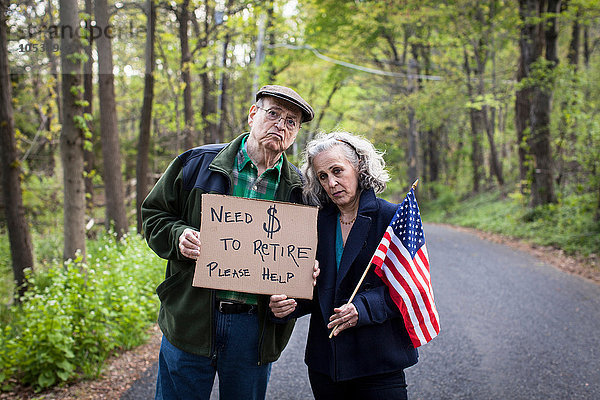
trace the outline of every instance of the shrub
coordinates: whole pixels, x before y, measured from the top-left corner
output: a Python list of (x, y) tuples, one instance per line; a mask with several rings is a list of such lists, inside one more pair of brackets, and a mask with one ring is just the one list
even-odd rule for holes
[(442, 222), (462, 226), (471, 227), (485, 231), (503, 234), (544, 246), (552, 246), (564, 250), (567, 254), (587, 256), (600, 253), (600, 223), (594, 220), (594, 197), (590, 194), (574, 194), (562, 197), (559, 203), (529, 208), (525, 197), (516, 192), (505, 198), (496, 191), (482, 193), (463, 200), (454, 207), (448, 208), (441, 202), (429, 201), (424, 208), (427, 214), (423, 219), (427, 222)]
[(158, 300), (154, 293), (155, 288), (162, 278), (164, 263), (149, 250), (142, 238), (136, 235), (126, 236), (117, 243), (113, 236), (106, 234), (88, 245), (89, 254), (86, 264), (78, 260), (63, 263), (55, 263), (39, 271), (27, 273), (29, 288), (22, 300), (21, 305), (11, 307), (4, 318), (6, 325), (0, 328), (0, 383), (17, 382), (26, 385), (30, 385), (39, 390), (79, 376), (92, 377), (100, 373), (104, 360), (116, 349), (128, 349), (145, 342), (147, 326), (157, 319)]

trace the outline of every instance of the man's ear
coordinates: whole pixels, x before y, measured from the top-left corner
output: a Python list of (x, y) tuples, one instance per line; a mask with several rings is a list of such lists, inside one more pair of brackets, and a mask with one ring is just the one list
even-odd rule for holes
[(255, 103), (250, 108), (248, 114), (248, 123), (251, 128), (252, 126), (254, 117), (258, 109)]

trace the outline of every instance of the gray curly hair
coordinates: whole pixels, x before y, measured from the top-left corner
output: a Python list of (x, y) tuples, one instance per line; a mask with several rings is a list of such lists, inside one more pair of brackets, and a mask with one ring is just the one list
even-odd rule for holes
[(303, 154), (303, 164), (301, 168), (306, 181), (303, 191), (303, 195), (306, 202), (321, 207), (331, 201), (315, 175), (313, 162), (315, 157), (323, 151), (327, 151), (336, 146), (340, 146), (343, 150), (346, 157), (352, 164), (358, 173), (359, 179), (358, 185), (359, 190), (372, 189), (377, 193), (381, 193), (386, 187), (386, 183), (390, 180), (389, 175), (385, 167), (385, 161), (383, 157), (383, 152), (376, 150), (372, 143), (364, 137), (343, 131), (337, 131), (329, 133), (319, 133), (316, 138), (308, 143)]

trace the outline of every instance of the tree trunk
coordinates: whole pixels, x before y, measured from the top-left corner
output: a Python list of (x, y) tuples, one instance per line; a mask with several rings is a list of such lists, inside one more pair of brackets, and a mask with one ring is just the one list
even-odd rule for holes
[(539, 88), (534, 88), (534, 100), (532, 103), (532, 134), (529, 141), (529, 145), (534, 159), (534, 167), (532, 183), (531, 206), (536, 206), (556, 202), (556, 197), (554, 192), (553, 171), (553, 162), (550, 141), (550, 117), (551, 99), (552, 95), (546, 91)]
[(430, 182), (436, 182), (439, 180), (440, 164), (440, 156), (439, 147), (440, 137), (440, 128), (436, 128), (434, 129), (430, 129), (427, 134), (427, 150), (428, 160), (429, 178), (428, 176)]
[(471, 119), (473, 139), (474, 180), (480, 173), (475, 168), (483, 169), (482, 133), (485, 131), (490, 149), (489, 163), (490, 167), (490, 174), (494, 176), (501, 187), (504, 183), (501, 166), (498, 157), (494, 137), (494, 122), (490, 118), (489, 113), (490, 107), (485, 101), (477, 99), (485, 99), (486, 95), (485, 77), (484, 76), (488, 59), (492, 55), (492, 85), (495, 85), (495, 60), (493, 36), (495, 10), (495, 2), (490, 2), (487, 19), (484, 10), (481, 6), (476, 6), (475, 17), (481, 28), (478, 39), (472, 41), (472, 47), (476, 68), (475, 73), (477, 80), (476, 90), (471, 86), (471, 78), (470, 59), (466, 51), (464, 55), (468, 81), (467, 85), (471, 101), (480, 102), (477, 108), (471, 111)]
[(331, 101), (336, 92), (342, 87), (342, 80), (336, 80), (333, 85), (324, 104), (320, 109), (319, 115), (316, 119), (316, 123), (312, 122), (310, 132), (308, 132), (308, 136), (305, 140), (305, 144), (313, 139), (314, 133), (319, 132), (320, 126), (323, 118), (325, 114), (328, 110), (331, 105)]
[[(572, 144), (577, 142), (577, 135), (576, 118), (570, 118), (570, 107), (576, 106), (576, 102), (574, 99), (568, 100), (568, 98), (560, 103), (559, 108), (560, 122), (558, 126), (558, 139), (555, 148), (555, 156), (556, 184), (558, 188), (569, 183), (569, 175), (576, 175), (581, 165), (577, 162), (569, 161), (574, 154), (574, 150)], [(579, 20), (581, 16), (581, 11), (577, 9), (576, 18), (572, 24), (572, 33), (567, 56), (568, 63), (577, 74), (579, 59), (580, 27)], [(571, 84), (576, 85), (576, 77), (571, 78)]]
[[(553, 80), (549, 79), (551, 83), (547, 82), (538, 83), (534, 88), (531, 112), (531, 128), (530, 147), (534, 162), (534, 169), (532, 179), (531, 205), (535, 206), (553, 203), (557, 201), (554, 189), (553, 171), (554, 167), (551, 147), (550, 126), (552, 97), (553, 93)], [(551, 78), (552, 71), (558, 62), (557, 51), (557, 45), (558, 31), (556, 25), (556, 17), (552, 16), (547, 21), (542, 22), (544, 37), (540, 38), (545, 41), (546, 54), (544, 58), (548, 61), (545, 74)], [(549, 0), (547, 11), (552, 14), (560, 12), (560, 1)]]
[[(84, 99), (87, 103), (83, 110), (84, 113), (92, 115), (93, 111), (93, 58), (92, 54), (93, 38), (88, 36), (88, 44), (85, 48), (87, 59), (84, 65), (84, 73), (83, 77), (84, 87)], [(85, 173), (84, 182), (86, 197), (86, 209), (91, 216), (94, 203), (93, 172), (95, 168), (95, 155), (91, 146), (86, 149), (84, 145), (84, 167)], [(86, 12), (89, 16), (88, 24), (91, 23), (93, 12), (93, 5), (92, 0), (85, 0), (85, 8)], [(93, 142), (93, 133), (91, 121), (88, 121), (88, 128), (92, 135), (88, 140)]]
[(25, 291), (25, 278), (24, 269), (34, 267), (32, 243), (23, 204), (20, 176), (21, 170), (17, 152), (12, 101), (12, 92), (8, 59), (8, 49), (6, 16), (9, 5), (9, 0), (0, 0), (0, 156), (1, 162), (0, 172), (5, 208), (5, 213), (11, 252), (13, 274), (17, 290), (17, 301)]
[(221, 62), (220, 60), (222, 70), (219, 83), (217, 110), (218, 114), (217, 135), (215, 143), (221, 143), (225, 141), (225, 124), (227, 112), (228, 85), (227, 64), (227, 51), (231, 37), (231, 36), (228, 32), (225, 36), (222, 49)]
[[(64, 178), (64, 248), (63, 255), (64, 259), (75, 259), (78, 251), (81, 253), (81, 257), (85, 260), (86, 249), (85, 244), (85, 209), (83, 140), (83, 132), (80, 126), (84, 123), (80, 103), (82, 99), (80, 92), (74, 88), (80, 87), (82, 83), (81, 61), (77, 57), (82, 51), (79, 39), (76, 35), (63, 34), (61, 38), (61, 48), (63, 119), (61, 138), (61, 156)], [(60, 24), (64, 27), (79, 27), (78, 5), (76, 0), (60, 0)]]
[[(117, 123), (117, 117), (115, 97), (111, 39), (106, 35), (100, 35), (97, 39), (99, 82), (100, 123), (102, 148), (106, 205), (106, 226), (108, 230), (112, 224), (118, 238), (122, 237), (128, 230), (123, 180), (121, 168), (121, 155)], [(109, 27), (109, 17), (107, 0), (95, 0), (95, 14), (98, 27)]]
[[(527, 139), (529, 135), (529, 116), (531, 93), (531, 88), (524, 88), (516, 91), (515, 102), (515, 124), (517, 137), (519, 169), (520, 187), (520, 192), (525, 195), (526, 184), (528, 177), (528, 165), (527, 156), (528, 152)], [(527, 76), (521, 75), (522, 65), (520, 60), (517, 75), (518, 82)]]
[(570, 40), (569, 47), (568, 58), (569, 64), (574, 66), (575, 71), (577, 71), (579, 62), (580, 33), (580, 25), (579, 20), (581, 16), (581, 11), (578, 9), (574, 22), (573, 20), (571, 42)]
[(589, 61), (591, 56), (591, 52), (589, 38), (589, 28), (587, 25), (584, 27), (583, 40), (583, 50), (584, 64), (586, 68), (586, 70), (589, 66)]
[(256, 93), (259, 88), (259, 78), (261, 67), (264, 61), (264, 44), (266, 28), (266, 19), (267, 17), (265, 13), (261, 13), (258, 17), (257, 24), (258, 33), (256, 42), (255, 57), (255, 67), (253, 79), (252, 93)]
[[(419, 164), (418, 145), (419, 141), (415, 111), (413, 107), (409, 105), (407, 110), (409, 127), (408, 128), (408, 176), (409, 184), (412, 184), (419, 176)], [(407, 77), (407, 91), (409, 95), (415, 92), (417, 88), (414, 77), (416, 75), (414, 69), (416, 67), (417, 63), (415, 59), (411, 58), (407, 64), (406, 69)]]
[[(487, 60), (491, 55), (492, 61), (492, 92), (494, 91), (495, 85), (495, 52), (493, 39), (491, 39), (492, 35), (493, 24), (491, 24), (484, 35), (475, 52), (477, 64), (478, 80), (478, 96), (484, 98), (486, 93), (484, 76)], [(504, 186), (504, 181), (502, 167), (497, 151), (495, 141), (495, 109), (487, 104), (484, 104), (482, 108), (482, 114), (484, 126), (490, 150), (490, 157), (489, 161), (490, 167), (490, 173), (494, 175), (499, 186)], [(493, 20), (495, 12), (495, 7), (490, 7), (490, 20)], [(483, 26), (485, 19), (481, 13), (479, 19)]]
[(491, 173), (495, 176), (499, 186), (503, 186), (504, 184), (502, 165), (499, 159), (494, 137), (494, 125), (493, 121), (490, 121), (487, 111), (490, 108), (486, 106), (483, 110), (483, 115), (485, 127), (486, 132), (490, 149), (490, 165)]
[[(423, 171), (423, 175), (427, 177), (429, 182), (438, 182), (440, 171), (441, 166), (440, 161), (440, 154), (439, 149), (442, 148), (440, 141), (441, 141), (441, 128), (436, 128), (434, 129), (429, 129), (426, 131), (422, 141), (422, 145), (424, 149)], [(419, 66), (424, 65), (424, 75), (431, 75), (431, 46), (418, 46), (413, 44), (411, 47), (414, 59), (418, 59), (418, 55), (420, 54), (422, 61), (417, 63), (417, 74), (420, 75), (421, 73)], [(421, 79), (419, 79), (419, 90), (422, 90), (423, 83)]]
[[(486, 130), (488, 137), (488, 141), (490, 145), (490, 168), (495, 175), (498, 183), (500, 186), (504, 186), (503, 170), (501, 161), (496, 147), (495, 140), (496, 122), (497, 108), (495, 104), (491, 106), (486, 106), (485, 122), (486, 126)], [(497, 99), (496, 58), (496, 45), (494, 33), (494, 23), (491, 23), (489, 33), (490, 49), (489, 53), (491, 61), (491, 73), (492, 77), (491, 82), (491, 90), (495, 99)], [(491, 6), (490, 18), (495, 17), (496, 13), (496, 8)], [(482, 86), (483, 84), (483, 73), (480, 80)], [(489, 115), (487, 112), (489, 109)]]
[(482, 110), (470, 109), (471, 135), (471, 145), (472, 143), (471, 155), (473, 190), (477, 194), (480, 190), (480, 184), (483, 179), (483, 156), (481, 140), (481, 133), (484, 125), (483, 121)]
[[(56, 53), (54, 49), (55, 42), (51, 35), (46, 35), (44, 44), (50, 67), (50, 72), (54, 79), (54, 85), (53, 89), (55, 93), (56, 98), (56, 102), (58, 113), (58, 119), (59, 123), (62, 123), (62, 118), (61, 107), (62, 109), (60, 90), (60, 82), (58, 74), (58, 67), (57, 69), (58, 62), (56, 59)], [(53, 4), (52, 0), (47, 0), (47, 7), (46, 11), (49, 17), (49, 26), (55, 26), (53, 11)]]
[(187, 149), (194, 147), (195, 143), (194, 122), (194, 117), (192, 101), (191, 68), (191, 55), (189, 45), (188, 29), (190, 17), (189, 10), (189, 0), (184, 0), (180, 10), (177, 14), (177, 18), (179, 22), (179, 33), (181, 52), (181, 72), (184, 85), (183, 95), (184, 109), (184, 147)]
[(600, 183), (598, 186), (598, 196), (597, 207), (595, 216), (595, 220), (596, 222), (600, 222)]
[(202, 86), (202, 107), (201, 112), (202, 116), (204, 137), (204, 143), (217, 143), (218, 139), (217, 130), (217, 126), (214, 120), (213, 116), (216, 112), (216, 104), (213, 94), (212, 96), (213, 88), (213, 84), (207, 71), (200, 74)]
[[(45, 53), (48, 60), (49, 71), (52, 78), (49, 82), (48, 88), (49, 96), (47, 106), (45, 130), (51, 133), (55, 117), (59, 125), (62, 121), (61, 108), (60, 81), (58, 73), (59, 62), (57, 57), (57, 53), (53, 50), (60, 46), (51, 35), (45, 35), (44, 42)], [(58, 147), (53, 137), (48, 138), (44, 138), (41, 147), (47, 147), (50, 155), (46, 165), (44, 173), (48, 176), (54, 176), (56, 167), (54, 155)], [(47, 0), (46, 5), (46, 15), (48, 16), (49, 26), (55, 26), (53, 10), (53, 4), (52, 0)], [(53, 102), (56, 108), (56, 113), (51, 106)]]
[(412, 184), (418, 177), (419, 172), (418, 169), (418, 134), (416, 117), (414, 108), (409, 106), (408, 111), (409, 128), (408, 137), (408, 172), (409, 184)]
[[(266, 22), (265, 31), (269, 45), (268, 49), (273, 49), (275, 46), (278, 39), (273, 29), (274, 19), (275, 21), (274, 10), (274, 2), (270, 1), (267, 3), (266, 16)], [(266, 71), (266, 82), (275, 82), (277, 78), (278, 71), (273, 62), (269, 60)], [(268, 51), (264, 51), (263, 56), (263, 60), (266, 56)], [(270, 50), (271, 53), (274, 50)]]
[[(529, 77), (531, 65), (542, 55), (542, 48), (540, 34), (540, 25), (533, 20), (539, 17), (539, 0), (519, 0), (519, 12), (522, 25), (520, 33), (519, 44), (520, 54), (517, 73), (517, 80), (520, 82)], [(531, 129), (531, 113), (533, 94), (533, 87), (529, 84), (516, 91), (515, 106), (515, 124), (517, 133), (517, 137), (521, 186), (521, 193), (525, 194), (530, 171), (529, 148), (529, 138), (532, 134)]]
[(148, 178), (150, 141), (152, 114), (154, 77), (153, 77), (155, 61), (154, 49), (156, 10), (154, 0), (146, 0), (147, 29), (145, 57), (146, 58), (144, 91), (139, 130), (139, 137), (137, 153), (136, 172), (136, 201), (137, 231), (140, 235), (142, 232), (141, 205), (148, 192), (149, 183)]
[[(471, 130), (471, 156), (472, 176), (473, 192), (478, 193), (480, 190), (480, 184), (483, 177), (482, 168), (483, 170), (483, 155), (481, 141), (481, 133), (484, 128), (484, 121), (482, 113), (482, 109), (476, 109), (472, 107), (469, 111)], [(474, 100), (474, 90), (471, 81), (471, 72), (470, 59), (465, 48), (463, 52), (464, 58), (464, 64), (466, 76), (466, 82), (469, 99)]]

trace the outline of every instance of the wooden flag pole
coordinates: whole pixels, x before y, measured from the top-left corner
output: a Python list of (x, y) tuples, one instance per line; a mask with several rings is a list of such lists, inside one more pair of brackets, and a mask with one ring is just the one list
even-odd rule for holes
[[(365, 278), (368, 272), (373, 261), (374, 255), (373, 255), (364, 272), (363, 273), (361, 278), (354, 290), (350, 298), (346, 304), (350, 304), (355, 296), (358, 290)], [(339, 326), (339, 324), (334, 327), (329, 336), (329, 339), (331, 339)]]
[[(350, 304), (353, 300), (364, 280), (369, 270), (375, 256), (375, 252), (370, 261), (364, 271), (362, 275), (351, 296), (346, 304)], [(331, 339), (339, 326), (339, 324), (334, 327), (329, 336), (329, 339)], [(412, 184), (411, 189), (416, 189), (419, 180), (418, 179)]]

